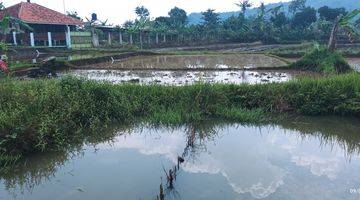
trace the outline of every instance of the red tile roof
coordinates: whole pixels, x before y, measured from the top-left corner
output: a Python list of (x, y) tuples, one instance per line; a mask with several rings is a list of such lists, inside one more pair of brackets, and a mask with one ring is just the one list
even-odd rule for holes
[(5, 12), (9, 14), (13, 17), (20, 19), (27, 23), (32, 24), (45, 24), (68, 25), (81, 25), (85, 24), (81, 21), (77, 19), (68, 16), (35, 3), (23, 2), (20, 3), (12, 6), (11, 6), (0, 12), (0, 18), (2, 18)]

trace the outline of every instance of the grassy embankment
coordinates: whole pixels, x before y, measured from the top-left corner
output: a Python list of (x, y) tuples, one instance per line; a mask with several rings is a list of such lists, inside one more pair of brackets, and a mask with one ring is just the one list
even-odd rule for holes
[(9, 162), (33, 152), (39, 152), (47, 150), (60, 150), (75, 141), (81, 140), (92, 134), (100, 133), (99, 128), (103, 128), (112, 123), (128, 123), (143, 121), (158, 124), (179, 124), (213, 118), (219, 118), (252, 123), (268, 121), (271, 113), (293, 113), (309, 115), (352, 115), (360, 117), (360, 74), (356, 73), (343, 75), (314, 80), (307, 78), (280, 84), (250, 85), (198, 85), (178, 87), (153, 85), (149, 86), (133, 85), (115, 85), (82, 80), (70, 77), (53, 80), (31, 80), (25, 81), (10, 79), (0, 79), (0, 151), (2, 163)]

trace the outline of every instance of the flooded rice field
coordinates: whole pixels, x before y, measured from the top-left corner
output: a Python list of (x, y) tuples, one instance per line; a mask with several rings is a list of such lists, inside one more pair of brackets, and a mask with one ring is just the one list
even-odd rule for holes
[(357, 191), (360, 186), (360, 135), (359, 119), (350, 119), (317, 117), (319, 118), (299, 118), (271, 125), (247, 125), (219, 122), (205, 122), (198, 124), (190, 124), (178, 127), (154, 127), (146, 125), (119, 128), (113, 131), (113, 137), (106, 139), (90, 140), (83, 146), (77, 146), (67, 152), (60, 152), (38, 155), (25, 161), (8, 171), (2, 170), (0, 176), (0, 199), (12, 200), (62, 200), (66, 199), (81, 200), (155, 199), (161, 193), (165, 195), (165, 199), (185, 199), (198, 200), (239, 199), (254, 200), (259, 199), (270, 200), (309, 199), (320, 200), (359, 199), (360, 195)]
[(359, 71), (360, 71), (360, 58), (347, 58), (347, 60), (349, 64), (354, 70)]
[(116, 84), (128, 82), (134, 83), (147, 84), (177, 85), (179, 86), (200, 83), (213, 83), (250, 84), (254, 84), (274, 82), (285, 82), (290, 80), (297, 73), (289, 71), (287, 72), (265, 71), (187, 71), (183, 70), (173, 71), (150, 71), (134, 70), (130, 71), (114, 70), (73, 70), (67, 73), (80, 77), (84, 77), (90, 80), (105, 81)]
[[(211, 55), (153, 56), (137, 56), (120, 60), (115, 60), (104, 63), (79, 67), (79, 69), (62, 72), (61, 75), (70, 74), (80, 77), (84, 77), (91, 80), (106, 81), (116, 84), (126, 82), (145, 84), (182, 85), (198, 83), (223, 83), (242, 84), (244, 83), (253, 84), (275, 82), (283, 82), (291, 80), (295, 76), (301, 74), (300, 72), (290, 71), (279, 71), (271, 69), (281, 66), (285, 66), (286, 63), (278, 59), (259, 54), (225, 54), (223, 55)], [(263, 69), (269, 68), (269, 70), (255, 70), (260, 67)]]
[(128, 58), (113, 62), (112, 63), (110, 59), (108, 63), (102, 63), (88, 66), (84, 66), (84, 68), (101, 69), (126, 69), (130, 70), (137, 69), (171, 70), (188, 69), (210, 69), (214, 70), (219, 69), (233, 69), (256, 68), (271, 68), (283, 66), (287, 65), (284, 61), (268, 56), (261, 54), (219, 54), (217, 55), (172, 55), (150, 56), (137, 56)]

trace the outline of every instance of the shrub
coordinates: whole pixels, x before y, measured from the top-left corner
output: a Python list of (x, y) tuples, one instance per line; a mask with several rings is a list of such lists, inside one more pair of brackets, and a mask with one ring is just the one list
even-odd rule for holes
[(292, 67), (297, 69), (314, 71), (318, 72), (331, 73), (344, 73), (352, 70), (351, 69), (351, 68), (344, 58), (340, 53), (336, 52), (332, 52), (327, 49), (327, 48), (322, 47), (318, 47), (316, 48), (315, 48), (310, 52), (304, 55), (300, 60), (296, 62), (291, 65)]

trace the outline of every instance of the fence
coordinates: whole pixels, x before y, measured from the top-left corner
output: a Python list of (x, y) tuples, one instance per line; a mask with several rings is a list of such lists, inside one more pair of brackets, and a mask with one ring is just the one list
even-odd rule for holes
[(92, 46), (92, 36), (91, 32), (72, 32), (70, 33), (71, 39), (71, 47), (74, 48), (91, 48)]

